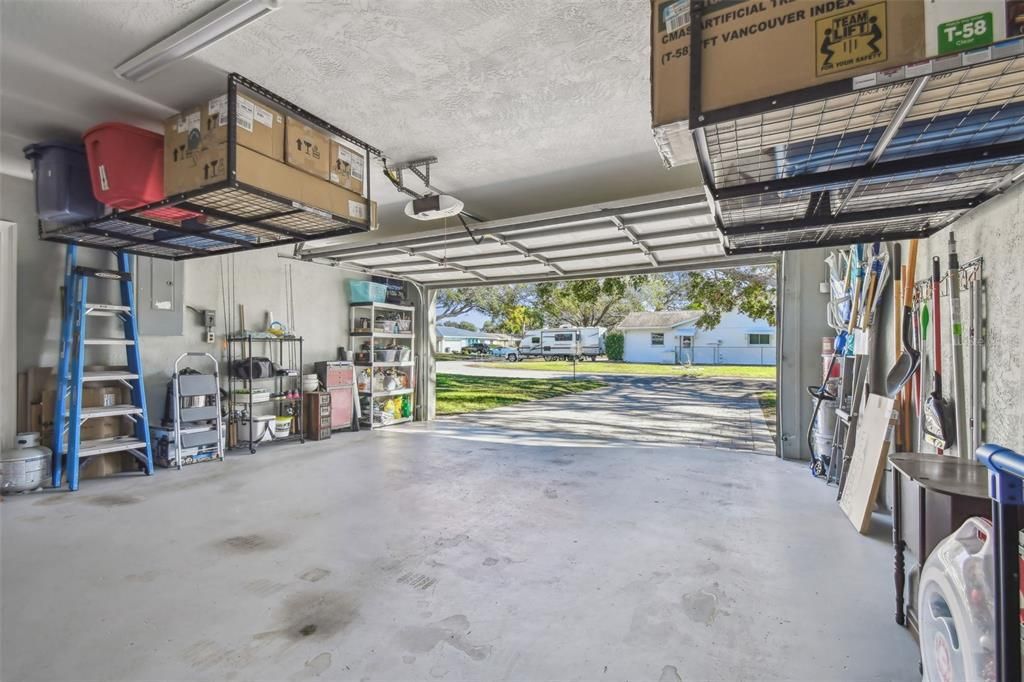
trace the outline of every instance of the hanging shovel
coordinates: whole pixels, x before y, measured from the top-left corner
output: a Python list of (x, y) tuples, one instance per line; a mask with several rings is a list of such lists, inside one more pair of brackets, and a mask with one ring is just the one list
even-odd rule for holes
[(940, 305), (941, 267), (939, 257), (934, 257), (933, 261), (932, 284), (932, 312), (935, 322), (934, 328), (933, 391), (926, 399), (922, 413), (924, 424), (925, 440), (934, 446), (940, 455), (952, 445), (955, 429), (951, 429), (949, 414), (946, 403), (942, 396), (941, 310)]
[(889, 398), (895, 398), (916, 371), (920, 361), (920, 352), (911, 346), (912, 334), (912, 298), (915, 266), (918, 248), (918, 240), (911, 240), (908, 258), (908, 272), (907, 283), (903, 286), (902, 353), (890, 370), (886, 378), (886, 393)]

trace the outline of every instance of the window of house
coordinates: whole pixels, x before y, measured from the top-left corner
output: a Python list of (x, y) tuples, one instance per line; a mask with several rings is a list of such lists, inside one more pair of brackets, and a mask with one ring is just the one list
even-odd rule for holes
[(749, 345), (770, 345), (770, 334), (764, 333), (754, 333), (748, 335), (749, 341)]
[(651, 333), (651, 346), (664, 346), (664, 333)]

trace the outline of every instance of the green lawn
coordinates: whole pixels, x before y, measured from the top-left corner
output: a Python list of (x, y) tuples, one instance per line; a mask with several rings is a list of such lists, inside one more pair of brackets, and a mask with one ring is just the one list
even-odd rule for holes
[[(679, 366), (671, 365), (596, 361), (576, 362), (576, 373), (601, 374), (620, 374), (663, 375), (697, 377), (732, 377), (762, 379), (776, 379), (776, 368), (772, 366), (712, 365)], [(503, 363), (504, 368), (519, 370), (558, 371), (572, 371), (572, 362), (558, 361), (527, 360), (516, 363)]]
[(461, 375), (437, 374), (436, 406), (438, 414), (456, 414), (480, 411), (540, 399), (555, 397), (594, 389), (604, 386), (603, 382), (590, 380), (544, 379), (465, 376)]

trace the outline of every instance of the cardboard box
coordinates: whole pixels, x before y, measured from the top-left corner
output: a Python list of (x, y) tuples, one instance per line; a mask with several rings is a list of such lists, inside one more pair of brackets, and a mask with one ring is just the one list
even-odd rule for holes
[(330, 140), (330, 164), (329, 177), (330, 181), (358, 194), (362, 194), (365, 175), (365, 158), (363, 152), (353, 149), (342, 143)]
[(135, 459), (129, 453), (115, 452), (86, 458), (80, 469), (80, 480), (101, 478), (128, 471), (136, 471)]
[(329, 156), (331, 152), (331, 141), (327, 134), (297, 118), (287, 116), (285, 129), (286, 150), (285, 159), (288, 164), (324, 180), (328, 180), (331, 163)]
[[(331, 213), (365, 223), (371, 218), (376, 225), (376, 204), (372, 201), (367, 211), (367, 200), (360, 195), (324, 180), (316, 178), (296, 168), (240, 146), (236, 148), (236, 178), (238, 182), (254, 186), (292, 200), (296, 207), (321, 213)], [(165, 177), (165, 186), (169, 183), (173, 185), (199, 182), (199, 186), (226, 179), (227, 144), (223, 143), (212, 148), (206, 149), (194, 156), (196, 167), (180, 166), (172, 169), (171, 175)]]
[[(919, 61), (925, 58), (924, 0), (748, 0), (735, 4), (713, 0), (702, 19), (702, 110), (709, 111)], [(652, 0), (651, 46), (652, 119), (654, 127), (689, 118), (690, 16), (688, 0)]]
[[(117, 405), (130, 404), (131, 400), (129, 391), (126, 387), (119, 385), (109, 385), (105, 386), (90, 386), (82, 390), (83, 407), (106, 407)], [(52, 425), (54, 416), (56, 389), (47, 388), (42, 392), (41, 413), (42, 425), (47, 426)], [(90, 419), (86, 424), (94, 420)]]
[[(227, 95), (222, 95), (201, 105), (194, 106), (166, 120), (164, 126), (164, 190), (167, 195), (193, 190), (226, 178), (226, 167), (218, 167), (217, 163), (226, 163), (226, 155), (216, 150), (227, 141)], [(236, 136), (237, 144), (277, 160), (284, 159), (284, 116), (276, 110), (240, 95), (237, 99)]]
[(375, 214), (375, 206), (371, 205), (368, 212), (367, 201), (360, 195), (324, 180), (320, 180), (292, 166), (274, 161), (245, 149), (239, 149), (237, 155), (237, 178), (239, 182), (255, 186), (293, 200), (294, 206), (315, 212), (328, 212), (365, 223)]

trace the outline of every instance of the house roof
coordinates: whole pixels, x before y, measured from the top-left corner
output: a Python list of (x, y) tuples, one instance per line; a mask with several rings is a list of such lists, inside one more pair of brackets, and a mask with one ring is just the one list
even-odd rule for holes
[(510, 338), (508, 335), (488, 333), (477, 331), (472, 331), (456, 327), (441, 325), (436, 325), (436, 331), (437, 335), (447, 338), (470, 338), (484, 340), (495, 340), (504, 341)]
[(629, 313), (616, 327), (621, 330), (634, 329), (648, 329), (671, 328), (686, 324), (692, 324), (702, 315), (701, 311), (693, 310), (678, 311), (638, 312)]

